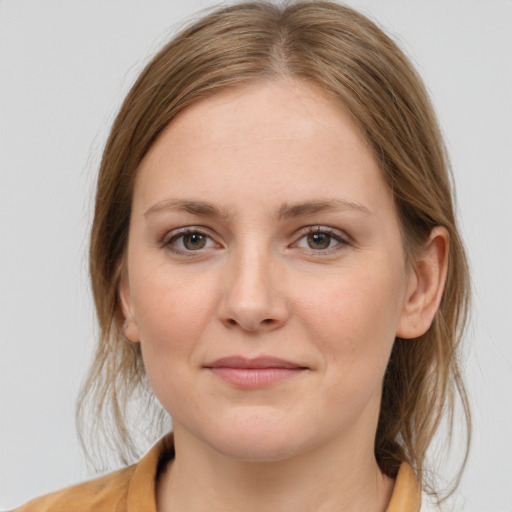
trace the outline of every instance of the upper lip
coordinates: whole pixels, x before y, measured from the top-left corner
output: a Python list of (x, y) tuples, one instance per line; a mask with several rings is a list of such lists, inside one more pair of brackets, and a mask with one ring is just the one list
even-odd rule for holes
[(203, 365), (207, 368), (218, 368), (222, 367), (226, 368), (249, 369), (280, 368), (290, 369), (307, 368), (306, 366), (296, 363), (278, 358), (270, 357), (245, 358), (240, 356), (231, 356), (229, 357), (224, 357)]

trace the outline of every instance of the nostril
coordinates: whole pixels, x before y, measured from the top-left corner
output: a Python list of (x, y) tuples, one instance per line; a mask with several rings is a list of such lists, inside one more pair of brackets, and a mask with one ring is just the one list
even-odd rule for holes
[[(267, 318), (262, 320), (259, 325), (273, 325), (275, 322), (275, 320), (271, 318)], [(232, 318), (228, 318), (227, 320), (226, 318), (226, 323), (231, 326), (235, 326), (241, 324), (236, 319)]]

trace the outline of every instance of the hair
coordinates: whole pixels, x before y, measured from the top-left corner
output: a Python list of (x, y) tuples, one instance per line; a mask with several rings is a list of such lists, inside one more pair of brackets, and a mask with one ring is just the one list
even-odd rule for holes
[(258, 1), (219, 7), (183, 30), (164, 46), (143, 70), (127, 96), (113, 124), (101, 161), (90, 245), (90, 274), (100, 333), (94, 359), (81, 393), (77, 415), (83, 443), (85, 431), (109, 444), (125, 464), (138, 456), (135, 438), (145, 431), (134, 432), (137, 418), (127, 419), (130, 403), (146, 404), (147, 409), (140, 416), (150, 417), (146, 428), (160, 427), (163, 415), (147, 382), (139, 344), (131, 344), (123, 335), (118, 289), (123, 274), (134, 182), (140, 162), (163, 130), (186, 107), (227, 87), (281, 79), (299, 80), (321, 90), (346, 108), (374, 153), (393, 196), (407, 257), (413, 260), (435, 226), (444, 226), (450, 234), (448, 273), (442, 301), (428, 332), (413, 340), (396, 339), (384, 379), (381, 405), (374, 450), (381, 472), (394, 478), (402, 460), (411, 463), (421, 483), (426, 484), (425, 465), (427, 450), (445, 417), (451, 434), (457, 395), (460, 401), (468, 432), (463, 462), (450, 491), (456, 487), (467, 458), (470, 433), (470, 412), (460, 366), (460, 342), (468, 316), (470, 291), (467, 261), (454, 216), (453, 187), (448, 158), (434, 111), (424, 85), (407, 57), (387, 35), (366, 17), (345, 6), (326, 1), (297, 1), (281, 5)]

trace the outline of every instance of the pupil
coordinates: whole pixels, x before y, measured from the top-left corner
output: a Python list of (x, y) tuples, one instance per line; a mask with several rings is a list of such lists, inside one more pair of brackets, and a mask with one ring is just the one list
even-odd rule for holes
[(195, 250), (203, 248), (206, 242), (206, 240), (204, 236), (196, 233), (197, 234), (190, 234), (185, 236), (184, 239), (184, 244), (187, 249)]
[(328, 247), (330, 243), (330, 236), (322, 233), (316, 233), (308, 235), (308, 244), (311, 248), (318, 249), (324, 249)]

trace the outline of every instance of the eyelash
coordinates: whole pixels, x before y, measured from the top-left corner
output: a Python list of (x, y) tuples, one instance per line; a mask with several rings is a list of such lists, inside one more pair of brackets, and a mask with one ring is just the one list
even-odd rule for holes
[(314, 256), (331, 255), (351, 245), (347, 235), (343, 236), (339, 231), (323, 226), (309, 226), (305, 227), (300, 230), (300, 238), (293, 245), (297, 245), (300, 240), (310, 235), (319, 234), (326, 235), (332, 240), (334, 240), (338, 243), (332, 247), (321, 250), (308, 249), (304, 248), (305, 250), (309, 250)]
[(175, 254), (182, 256), (193, 256), (195, 252), (200, 252), (200, 250), (195, 251), (191, 250), (186, 251), (178, 248), (172, 245), (173, 243), (187, 235), (193, 235), (195, 234), (203, 236), (213, 241), (211, 235), (199, 228), (191, 227), (182, 229), (177, 232), (172, 232), (167, 236), (166, 236), (161, 244)]
[[(310, 235), (319, 234), (326, 235), (332, 240), (337, 242), (335, 246), (320, 250), (316, 250), (309, 248), (302, 248), (317, 256), (333, 254), (351, 245), (347, 236), (342, 236), (339, 232), (327, 227), (315, 225), (316, 226), (306, 226), (300, 230), (298, 240), (292, 245), (296, 246), (304, 238)], [(200, 235), (205, 237), (212, 241), (213, 240), (209, 233), (199, 228), (193, 227), (187, 227), (176, 232), (172, 232), (162, 240), (162, 246), (169, 249), (173, 253), (181, 256), (190, 257), (194, 256), (194, 253), (200, 253), (202, 248), (195, 250), (185, 250), (179, 249), (172, 244), (187, 235)]]

